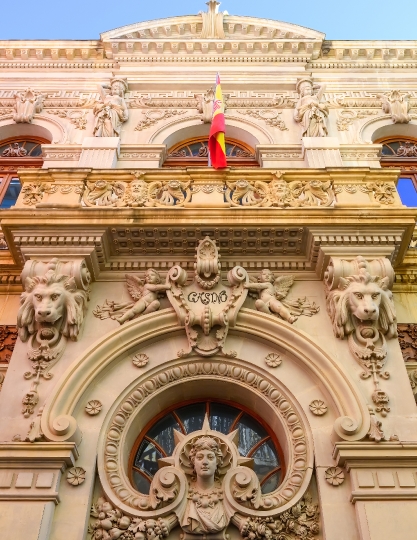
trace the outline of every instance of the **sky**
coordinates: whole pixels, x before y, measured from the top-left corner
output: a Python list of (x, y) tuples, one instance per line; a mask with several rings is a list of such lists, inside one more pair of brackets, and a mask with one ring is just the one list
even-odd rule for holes
[[(134, 2), (109, 0), (37, 0), (20, 0), (7, 8), (8, 14), (0, 17), (0, 40), (21, 39), (98, 39), (101, 32), (137, 22), (173, 16), (195, 14), (206, 9), (205, 0), (183, 0), (176, 2), (169, 0), (138, 0)], [(224, 0), (220, 7), (221, 12), (225, 10), (234, 15), (244, 15), (279, 20), (304, 26), (325, 33), (327, 39), (354, 40), (360, 39), (373, 40), (410, 40), (417, 39), (417, 0), (411, 0), (402, 3), (391, 0), (294, 0), (290, 1), (268, 0)]]

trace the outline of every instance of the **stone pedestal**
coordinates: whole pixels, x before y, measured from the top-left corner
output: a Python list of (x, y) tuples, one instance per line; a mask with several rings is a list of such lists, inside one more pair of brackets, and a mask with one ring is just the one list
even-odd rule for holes
[(302, 153), (308, 167), (314, 168), (337, 167), (342, 167), (343, 165), (340, 150), (340, 143), (336, 137), (302, 137)]
[(82, 146), (82, 150), (78, 165), (79, 167), (100, 168), (116, 168), (118, 158), (120, 151), (120, 137), (86, 137), (83, 141)]

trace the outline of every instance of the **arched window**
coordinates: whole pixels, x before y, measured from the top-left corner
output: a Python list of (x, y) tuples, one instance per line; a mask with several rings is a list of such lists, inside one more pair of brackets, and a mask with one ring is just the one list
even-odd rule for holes
[(401, 175), (397, 184), (397, 190), (404, 205), (412, 207), (417, 207), (417, 140), (410, 138), (397, 138), (386, 139), (377, 141), (382, 145), (381, 166), (388, 168), (401, 168)]
[[(166, 167), (181, 167), (208, 166), (208, 137), (200, 137), (187, 140), (177, 144), (169, 149), (167, 158), (163, 166)], [(254, 150), (242, 142), (231, 139), (226, 139), (226, 153), (229, 166), (249, 166), (258, 167), (259, 165), (255, 158), (255, 154)]]
[(42, 167), (43, 162), (41, 144), (49, 141), (37, 139), (13, 138), (0, 141), (0, 208), (9, 208), (14, 205), (20, 192), (21, 186), (17, 174), (18, 168), (34, 167), (38, 168)]
[(148, 493), (152, 479), (158, 468), (158, 459), (171, 455), (174, 449), (174, 429), (184, 434), (202, 429), (204, 418), (207, 413), (211, 429), (226, 434), (238, 429), (239, 438), (238, 447), (240, 455), (249, 457), (254, 460), (254, 469), (260, 481), (263, 493), (269, 493), (275, 490), (280, 484), (284, 477), (282, 452), (274, 433), (255, 415), (238, 404), (213, 400), (201, 400), (179, 404), (165, 411), (157, 417), (145, 428), (136, 441), (130, 457), (130, 478), (133, 486), (141, 493)]

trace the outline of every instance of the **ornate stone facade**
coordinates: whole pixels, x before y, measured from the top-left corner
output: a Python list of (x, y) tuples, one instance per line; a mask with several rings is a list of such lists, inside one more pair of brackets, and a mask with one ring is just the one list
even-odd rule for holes
[[(415, 42), (327, 41), (323, 33), (284, 22), (231, 15), (213, 0), (198, 14), (138, 23), (103, 33), (98, 41), (0, 42), (0, 67), (8, 71), (0, 86), (0, 257), (0, 511), (2, 531), (18, 540), (215, 540), (414, 539), (417, 492), (417, 412), (416, 209), (402, 204), (398, 164), (405, 179), (415, 182), (417, 126), (417, 48)], [(215, 170), (208, 163), (208, 139), (214, 100), (212, 75), (219, 70), (227, 106), (225, 113), (228, 168)]]

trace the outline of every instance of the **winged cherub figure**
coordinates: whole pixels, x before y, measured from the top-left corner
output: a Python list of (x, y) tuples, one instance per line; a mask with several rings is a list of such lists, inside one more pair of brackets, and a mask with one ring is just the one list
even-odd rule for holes
[(256, 310), (269, 314), (273, 313), (278, 315), (283, 319), (292, 324), (297, 320), (300, 315), (304, 315), (311, 316), (319, 311), (318, 307), (308, 302), (306, 298), (291, 301), (281, 302), (287, 295), (294, 281), (294, 276), (280, 276), (276, 278), (272, 272), (268, 269), (263, 269), (259, 275), (256, 283), (252, 282), (245, 285), (245, 288), (259, 292), (259, 298), (255, 301)]
[(152, 268), (145, 271), (144, 281), (137, 276), (132, 274), (126, 274), (127, 287), (130, 295), (135, 302), (117, 303), (107, 300), (103, 306), (97, 306), (93, 313), (97, 317), (103, 320), (109, 318), (116, 320), (121, 324), (141, 314), (147, 314), (156, 311), (160, 308), (159, 296), (161, 292), (169, 289), (170, 285), (161, 283), (161, 278), (158, 272)]

